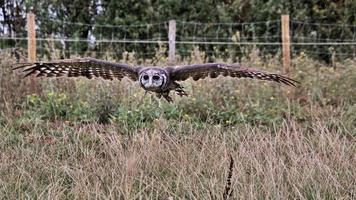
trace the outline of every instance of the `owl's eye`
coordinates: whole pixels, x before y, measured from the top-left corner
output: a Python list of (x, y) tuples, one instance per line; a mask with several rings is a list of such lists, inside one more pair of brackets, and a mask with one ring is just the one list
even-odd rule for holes
[(144, 75), (143, 78), (144, 80), (148, 80), (149, 78), (149, 76), (148, 75)]
[(154, 81), (155, 80), (159, 80), (160, 78), (160, 77), (156, 75), (152, 77)]

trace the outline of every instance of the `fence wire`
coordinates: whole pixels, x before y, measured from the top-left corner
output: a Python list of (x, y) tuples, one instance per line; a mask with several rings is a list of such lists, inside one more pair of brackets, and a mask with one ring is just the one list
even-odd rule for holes
[[(166, 55), (168, 48), (168, 21), (140, 24), (121, 24), (117, 25), (111, 24), (92, 24), (73, 22), (67, 22), (54, 19), (37, 18), (36, 40), (39, 57), (45, 56), (50, 57), (54, 54), (58, 54), (62, 57), (69, 57), (74, 54), (79, 55), (111, 56), (120, 59), (125, 52), (132, 52), (138, 57), (147, 58), (158, 55)], [(260, 55), (279, 55), (281, 51), (281, 20), (238, 23), (207, 23), (176, 20), (176, 54), (183, 57), (188, 56), (197, 51), (204, 52), (206, 57), (236, 57), (247, 56), (257, 48)], [(290, 42), (292, 55), (307, 54), (314, 57), (326, 60), (337, 57), (342, 58), (355, 58), (356, 52), (356, 25), (348, 24), (313, 23), (302, 21), (290, 20)], [(18, 32), (10, 31), (0, 20), (0, 49), (5, 49), (10, 47), (21, 48), (26, 48), (27, 42), (26, 28)]]

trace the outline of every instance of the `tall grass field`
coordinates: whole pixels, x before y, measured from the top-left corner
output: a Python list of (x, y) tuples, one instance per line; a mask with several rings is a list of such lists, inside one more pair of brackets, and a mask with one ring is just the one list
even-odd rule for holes
[[(11, 71), (11, 63), (20, 62), (7, 53), (1, 53), (0, 60), (0, 199), (351, 199), (356, 199), (356, 59), (341, 60), (331, 65), (310, 59), (304, 54), (293, 57), (290, 76), (302, 83), (296, 87), (283, 86), (276, 83), (247, 79), (224, 78), (206, 79), (196, 82), (191, 80), (182, 83), (189, 95), (185, 97), (174, 96), (173, 104), (157, 99), (154, 94), (146, 94), (139, 84), (126, 79), (119, 81), (106, 81), (101, 79), (39, 78), (23, 78), (23, 74), (17, 71)], [(281, 69), (280, 59), (272, 57), (260, 58), (251, 59), (243, 57), (242, 61), (254, 67), (274, 72)], [(150, 60), (128, 59), (120, 61), (132, 64), (150, 64), (165, 65), (166, 57)], [(198, 63), (204, 62), (204, 58), (194, 56), (181, 60), (176, 64)], [(230, 61), (216, 58), (216, 61)]]

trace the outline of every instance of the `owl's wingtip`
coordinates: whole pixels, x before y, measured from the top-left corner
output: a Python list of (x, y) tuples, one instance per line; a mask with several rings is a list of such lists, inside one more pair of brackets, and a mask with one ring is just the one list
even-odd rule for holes
[(11, 69), (12, 71), (20, 69), (25, 69), (25, 68), (33, 65), (36, 63), (15, 63), (10, 65), (13, 67)]

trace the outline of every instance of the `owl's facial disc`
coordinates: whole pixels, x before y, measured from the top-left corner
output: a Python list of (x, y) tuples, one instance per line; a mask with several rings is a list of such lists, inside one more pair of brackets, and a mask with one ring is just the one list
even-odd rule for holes
[(161, 71), (152, 70), (148, 70), (146, 71), (141, 73), (139, 77), (139, 79), (141, 86), (147, 90), (152, 91), (156, 91), (163, 87), (165, 84), (167, 79), (166, 75), (160, 72)]

